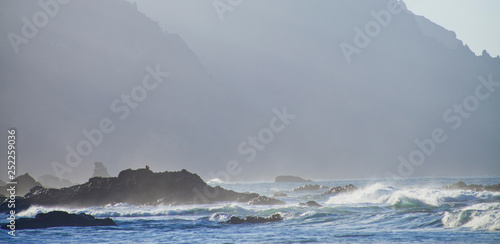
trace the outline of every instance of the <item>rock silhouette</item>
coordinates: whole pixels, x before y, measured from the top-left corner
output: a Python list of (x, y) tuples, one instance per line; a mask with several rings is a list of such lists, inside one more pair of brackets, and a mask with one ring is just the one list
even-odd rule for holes
[(284, 193), (276, 193), (272, 196), (275, 197), (287, 197), (288, 195)]
[(299, 206), (303, 206), (314, 207), (321, 207), (323, 206), (314, 201), (309, 201), (305, 203), (299, 203)]
[[(116, 224), (113, 220), (109, 218), (101, 219), (96, 219), (95, 217), (83, 213), (79, 214), (72, 214), (62, 211), (53, 211), (46, 213), (40, 213), (35, 216), (35, 218), (20, 218), (16, 220), (15, 227), (17, 229), (34, 229), (54, 227), (69, 226), (76, 226), (80, 227), (89, 226), (116, 226)], [(9, 229), (8, 223), (1, 226), (2, 229)]]
[(248, 216), (242, 219), (238, 217), (234, 216), (231, 217), (230, 220), (226, 221), (226, 223), (234, 224), (253, 223), (264, 223), (281, 221), (282, 219), (281, 215), (279, 214), (273, 214), (272, 216), (268, 217), (262, 217)]
[(248, 204), (255, 205), (283, 205), (286, 204), (282, 201), (277, 199), (271, 198), (264, 196), (259, 196), (252, 199), (248, 202)]
[[(16, 190), (16, 192), (15, 192), (17, 196), (23, 196), (29, 192), (31, 188), (35, 187), (36, 186), (40, 186), (42, 185), (38, 182), (32, 177), (27, 173), (26, 174), (19, 176), (12, 181), (18, 182), (17, 183), (15, 188)], [(0, 194), (2, 194), (6, 196), (10, 195), (7, 190), (8, 186), (6, 187), (0, 187)]]
[(107, 168), (105, 168), (102, 162), (95, 162), (95, 166), (93, 176), (91, 177), (110, 177), (109, 172), (108, 174)]
[(348, 192), (354, 191), (358, 189), (357, 187), (351, 184), (349, 184), (349, 185), (333, 187), (329, 189), (329, 190), (322, 194), (334, 194)]
[(443, 186), (444, 189), (457, 189), (464, 190), (483, 191), (500, 191), (500, 183), (498, 184), (496, 184), (484, 186), (480, 184), (472, 184), (468, 185), (462, 181), (459, 181), (457, 182), (447, 186)]
[(47, 206), (61, 205), (78, 206), (94, 206), (119, 203), (139, 204), (148, 204), (152, 205), (163, 204), (188, 204), (211, 203), (221, 201), (252, 202), (251, 204), (257, 204), (284, 203), (278, 200), (270, 198), (259, 198), (259, 195), (254, 193), (240, 193), (224, 189), (218, 186), (212, 187), (208, 185), (196, 174), (191, 173), (186, 170), (171, 172), (167, 171), (165, 172), (157, 173), (144, 169), (138, 169), (136, 170), (128, 169), (119, 173), (118, 177), (107, 177), (109, 178), (96, 177), (89, 179), (89, 181), (83, 184), (60, 189), (49, 189), (38, 186), (32, 189), (30, 193), (26, 195), (27, 200), (32, 204)]
[(15, 210), (17, 213), (27, 209), (31, 206), (31, 203), (26, 198), (18, 196), (15, 197), (15, 202), (12, 202), (15, 204), (14, 208), (9, 208), (9, 204), (11, 204), (10, 199), (11, 198), (6, 197), (0, 198), (0, 203), (1, 201), (0, 208), (0, 213), (9, 213), (11, 209), (12, 210)]

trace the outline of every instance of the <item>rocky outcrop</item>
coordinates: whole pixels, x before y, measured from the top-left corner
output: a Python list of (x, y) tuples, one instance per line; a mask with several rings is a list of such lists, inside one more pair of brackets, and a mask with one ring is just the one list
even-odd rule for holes
[(472, 184), (468, 185), (462, 181), (459, 181), (457, 182), (447, 186), (443, 186), (444, 189), (452, 190), (453, 189), (465, 190), (482, 191), (500, 191), (500, 183), (498, 184), (484, 186), (480, 184)]
[(296, 176), (286, 175), (282, 176), (277, 176), (275, 180), (275, 182), (312, 182), (314, 181), (304, 179), (300, 177)]
[(271, 198), (264, 196), (259, 196), (252, 199), (248, 202), (248, 204), (255, 205), (283, 205), (286, 204), (282, 201), (277, 199)]
[(299, 206), (316, 207), (321, 207), (323, 206), (314, 201), (309, 201), (305, 203), (299, 203)]
[(262, 217), (248, 216), (242, 219), (238, 217), (234, 216), (233, 216), (225, 223), (234, 224), (253, 223), (262, 223), (275, 222), (283, 220), (280, 214), (275, 214), (269, 217)]
[(107, 168), (105, 168), (102, 162), (95, 162), (95, 166), (93, 176), (91, 177), (110, 177), (109, 172), (108, 174)]
[[(66, 212), (60, 211), (52, 211), (52, 212), (36, 214), (35, 218), (21, 218), (17, 219), (15, 225), (15, 229), (34, 229), (54, 227), (69, 226), (77, 226), (81, 227), (90, 226), (116, 226), (116, 224), (113, 220), (109, 218), (101, 219), (96, 219), (95, 217), (83, 213), (79, 214), (71, 214)], [(1, 226), (2, 229), (10, 229), (7, 223)]]
[(325, 186), (316, 185), (308, 184), (307, 185), (299, 187), (294, 188), (291, 190), (295, 192), (300, 191), (312, 191), (317, 190), (321, 188), (329, 188)]
[[(26, 174), (19, 176), (12, 181), (17, 182), (16, 187), (16, 195), (21, 196), (25, 195), (26, 194), (30, 191), (30, 189), (36, 186), (40, 186), (42, 185), (38, 182), (27, 173)], [(10, 195), (7, 190), (7, 187), (0, 187), (0, 194), (7, 195), (5, 196)]]
[(273, 198), (280, 197), (287, 197), (288, 195), (284, 193), (276, 193), (272, 196)]
[(66, 179), (62, 179), (53, 175), (50, 175), (46, 174), (48, 175), (43, 175), (38, 178), (37, 181), (43, 185), (44, 187), (51, 188), (58, 188), (69, 187), (74, 185), (76, 184)]
[[(17, 214), (18, 213), (29, 208), (32, 204), (26, 198), (18, 196), (16, 196), (14, 201), (7, 197), (3, 198), (3, 200), (1, 200), (0, 209), (0, 213), (9, 213), (10, 211), (11, 210), (15, 210)], [(13, 207), (11, 209), (9, 206), (9, 205)]]
[[(210, 203), (224, 201), (247, 202), (260, 196), (254, 193), (240, 193), (224, 189), (218, 186), (212, 187), (208, 185), (196, 174), (191, 173), (185, 170), (174, 172), (167, 172), (156, 173), (146, 169), (142, 169), (134, 170), (128, 169), (119, 173), (118, 177), (111, 177), (107, 178), (97, 177), (92, 178), (86, 183), (65, 188), (57, 189), (49, 189), (41, 187), (34, 188), (26, 196), (30, 203), (45, 206), (61, 205), (78, 206), (96, 206), (109, 204), (124, 203), (140, 205), (145, 204), (155, 205), (158, 204), (191, 204)], [(265, 201), (255, 201), (251, 204), (269, 204)]]
[(341, 193), (354, 191), (358, 189), (357, 187), (351, 184), (349, 184), (349, 185), (333, 187), (331, 188), (327, 191), (322, 194), (336, 194)]

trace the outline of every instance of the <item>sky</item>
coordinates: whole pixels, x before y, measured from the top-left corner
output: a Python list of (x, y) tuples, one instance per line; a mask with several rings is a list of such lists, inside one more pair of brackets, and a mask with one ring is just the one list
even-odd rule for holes
[(472, 51), (479, 55), (485, 50), (493, 57), (500, 55), (500, 16), (497, 11), (500, 11), (500, 1), (494, 0), (480, 0), (476, 1), (470, 0), (404, 0), (409, 10), (418, 15), (421, 15), (449, 30), (453, 31), (457, 34), (457, 38), (461, 40), (470, 47)]
[[(500, 1), (494, 0), (481, 0), (477, 1), (467, 0), (405, 0), (408, 9), (418, 15), (421, 15), (449, 30), (454, 31), (459, 39), (469, 46), (472, 51), (479, 55), (485, 50), (493, 57), (500, 55), (500, 16), (498, 12), (500, 9)], [(218, 23), (211, 18), (215, 13), (211, 4), (212, 1), (203, 1), (204, 3), (197, 1), (184, 1), (181, 3), (176, 3), (176, 8), (171, 8), (167, 9), (160, 7), (164, 4), (155, 0), (146, 2), (134, 0), (128, 0), (132, 2), (138, 2), (138, 8), (149, 17), (160, 22), (161, 25), (167, 30), (181, 34), (188, 42), (199, 37), (205, 33), (191, 33), (189, 30), (194, 28), (185, 28), (192, 24), (208, 27)], [(230, 19), (232, 15), (237, 15), (245, 5), (246, 0), (225, 15), (226, 19)], [(247, 17), (256, 18), (256, 16), (245, 16)], [(264, 11), (276, 11), (274, 10), (268, 9)], [(181, 21), (188, 19), (192, 21)]]

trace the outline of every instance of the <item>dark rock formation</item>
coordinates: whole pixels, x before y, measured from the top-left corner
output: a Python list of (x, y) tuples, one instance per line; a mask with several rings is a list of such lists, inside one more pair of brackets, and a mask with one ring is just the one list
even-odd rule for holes
[[(36, 186), (40, 186), (42, 185), (38, 182), (27, 173), (26, 174), (19, 176), (13, 180), (18, 183), (14, 186), (16, 186), (16, 195), (21, 196), (25, 195), (26, 194), (30, 191), (30, 189)], [(5, 196), (11, 195), (7, 192), (8, 187), (0, 187), (0, 194), (7, 195)]]
[(498, 184), (484, 186), (480, 184), (472, 184), (468, 185), (462, 181), (459, 181), (457, 182), (447, 186), (443, 186), (444, 189), (449, 189), (447, 190), (456, 189), (464, 190), (483, 191), (500, 191), (500, 183)]
[(333, 187), (329, 189), (329, 190), (322, 194), (335, 194), (339, 193), (348, 192), (354, 191), (358, 189), (357, 187), (351, 184), (349, 184), (349, 185)]
[(282, 219), (281, 215), (279, 214), (275, 214), (269, 217), (262, 217), (248, 216), (242, 219), (238, 217), (234, 216), (230, 217), (232, 218), (225, 223), (233, 224), (252, 223), (264, 223), (281, 221)]
[[(176, 172), (167, 172), (157, 173), (144, 169), (133, 170), (129, 169), (123, 171), (116, 177), (111, 177), (107, 178), (97, 177), (92, 178), (86, 183), (66, 188), (56, 189), (48, 189), (41, 187), (34, 188), (26, 197), (31, 203), (44, 206), (59, 205), (82, 206), (93, 206), (119, 203), (140, 204), (188, 204), (211, 203), (221, 201), (228, 201), (247, 202), (259, 196), (258, 194), (252, 193), (239, 193), (224, 189), (218, 186), (214, 187), (209, 186), (197, 175), (184, 170)], [(267, 204), (264, 200), (262, 203), (256, 202), (252, 204)]]
[(278, 197), (287, 197), (288, 195), (284, 193), (276, 193), (271, 197), (275, 197), (273, 198)]
[(484, 186), (484, 190), (489, 191), (500, 191), (500, 182), (499, 184), (495, 184), (486, 186)]
[(305, 203), (299, 203), (299, 206), (303, 206), (314, 207), (321, 207), (323, 206), (314, 201), (309, 201)]
[[(82, 227), (87, 226), (116, 226), (115, 222), (111, 218), (100, 219), (96, 219), (95, 217), (83, 213), (79, 214), (70, 214), (66, 212), (60, 211), (54, 211), (47, 213), (41, 213), (36, 215), (35, 218), (20, 218), (16, 220), (15, 229), (34, 229), (54, 227), (67, 226), (78, 226)], [(9, 229), (6, 223), (0, 227), (3, 229)]]
[(53, 175), (42, 175), (36, 180), (44, 186), (44, 187), (51, 188), (58, 188), (69, 187), (74, 185), (76, 184), (66, 179), (62, 179), (57, 177)]
[[(15, 210), (17, 214), (18, 213), (29, 208), (31, 205), (30, 201), (24, 197), (16, 196), (15, 201), (11, 201), (10, 198), (6, 197), (1, 201), (0, 208), (0, 213), (9, 213), (11, 209), (12, 210)], [(14, 203), (13, 208), (9, 208), (9, 204), (10, 205)]]
[(255, 205), (283, 205), (286, 204), (282, 201), (277, 199), (271, 198), (264, 196), (259, 196), (252, 199), (248, 202), (248, 204)]
[(293, 188), (292, 191), (312, 191), (317, 190), (321, 188), (328, 188), (328, 187), (317, 185), (307, 184), (307, 185), (300, 187)]
[(312, 182), (314, 181), (304, 179), (300, 177), (294, 176), (286, 175), (284, 176), (277, 176), (275, 180), (275, 182)]
[(110, 177), (109, 172), (108, 174), (107, 168), (105, 168), (102, 162), (95, 162), (95, 166), (93, 176), (91, 177)]

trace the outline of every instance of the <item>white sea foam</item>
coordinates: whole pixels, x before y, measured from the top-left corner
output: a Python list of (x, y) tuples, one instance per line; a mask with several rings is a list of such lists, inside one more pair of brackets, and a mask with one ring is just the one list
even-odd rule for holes
[(219, 178), (214, 178), (206, 182), (208, 184), (221, 184), (225, 182)]
[(436, 188), (412, 188), (404, 189), (391, 186), (380, 183), (376, 183), (353, 192), (334, 195), (328, 199), (327, 204), (341, 205), (358, 204), (387, 204), (400, 207), (429, 206), (439, 206), (446, 203), (459, 202), (473, 202), (482, 200), (486, 200), (494, 198), (500, 198), (500, 193), (496, 192), (478, 192), (462, 190), (447, 190)]
[(443, 226), (450, 228), (459, 227), (467, 227), (475, 229), (500, 230), (500, 203), (479, 203), (456, 210), (452, 211), (446, 211), (442, 219)]

